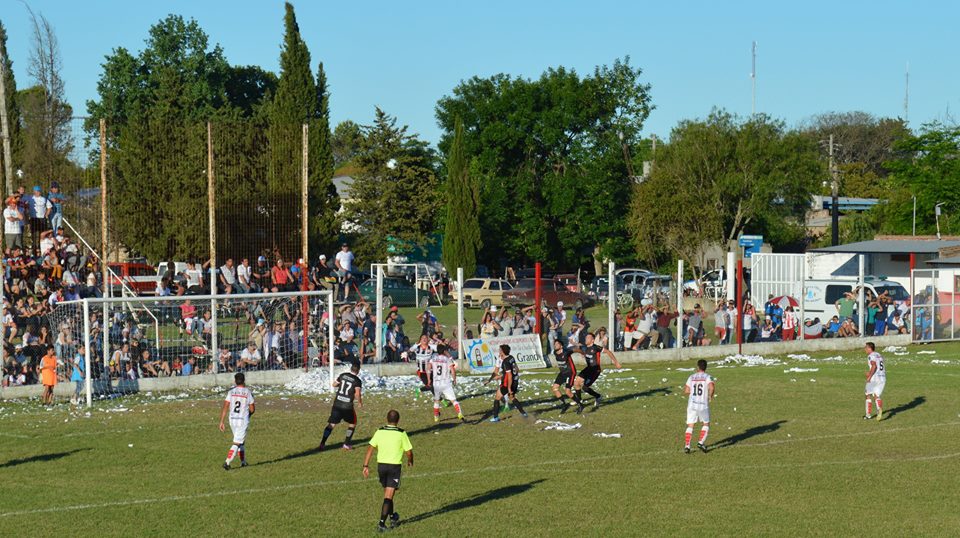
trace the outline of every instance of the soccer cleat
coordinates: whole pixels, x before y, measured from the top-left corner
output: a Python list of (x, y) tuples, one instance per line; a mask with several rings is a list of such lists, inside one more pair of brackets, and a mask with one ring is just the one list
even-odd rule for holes
[(249, 465), (246, 461), (242, 461), (240, 465), (241, 469), (243, 467), (247, 467)]
[(684, 452), (685, 454), (689, 454), (691, 451), (690, 447), (689, 446), (685, 446), (684, 448)]
[(583, 413), (585, 406), (582, 404), (584, 403), (579, 403), (577, 407), (577, 409), (576, 414), (579, 415)]
[(325, 448), (325, 444), (323, 443), (321, 443), (317, 448), (316, 450), (319, 452), (324, 450)]
[(229, 466), (231, 465), (225, 462), (222, 466), (225, 471), (229, 471), (231, 467)]
[(882, 420), (883, 410), (878, 408), (878, 412), (876, 416), (876, 418), (878, 421)]
[(698, 443), (697, 446), (703, 453), (707, 453), (707, 447), (702, 443)]
[(873, 418), (871, 415), (864, 415), (863, 418), (865, 420), (869, 420)]
[(523, 418), (527, 418), (529, 416), (528, 413), (524, 412), (522, 412), (521, 415)]
[(386, 525), (382, 523), (378, 523), (378, 527), (377, 529), (378, 533), (383, 533), (387, 532), (391, 529), (386, 526)]
[(458, 414), (457, 417), (461, 422), (465, 422), (465, 418), (463, 414), (461, 413), (462, 414)]
[(496, 416), (489, 418), (489, 422), (495, 422), (493, 423), (500, 422), (501, 419), (497, 416)]
[(602, 399), (602, 397), (596, 397), (593, 403), (594, 408), (598, 408)]
[(434, 415), (434, 422), (437, 423), (440, 421), (440, 416), (438, 415)]
[(345, 443), (342, 447), (342, 450), (349, 451), (353, 450), (353, 447), (350, 445)]
[(560, 413), (561, 415), (565, 413), (571, 406), (572, 404), (568, 402), (561, 405)]
[(391, 514), (390, 519), (390, 525), (389, 523), (390, 528), (395, 528), (399, 526), (400, 517), (398, 513), (395, 512)]

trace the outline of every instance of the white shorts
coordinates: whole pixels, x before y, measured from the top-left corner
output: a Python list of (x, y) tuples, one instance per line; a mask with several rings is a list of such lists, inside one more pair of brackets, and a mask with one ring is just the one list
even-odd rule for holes
[(865, 390), (865, 394), (870, 395), (874, 395), (878, 397), (882, 395), (885, 385), (885, 379), (880, 379), (878, 380), (874, 380), (866, 383)]
[(456, 395), (453, 388), (452, 384), (438, 385), (434, 383), (434, 392), (435, 400), (439, 402), (442, 398), (452, 402), (457, 400)]
[(230, 419), (230, 426), (233, 433), (233, 444), (244, 444), (247, 429), (249, 424), (249, 419)]
[(706, 423), (710, 423), (710, 412), (708, 406), (696, 406), (688, 405), (687, 412), (687, 417), (686, 424), (693, 424), (699, 422)]

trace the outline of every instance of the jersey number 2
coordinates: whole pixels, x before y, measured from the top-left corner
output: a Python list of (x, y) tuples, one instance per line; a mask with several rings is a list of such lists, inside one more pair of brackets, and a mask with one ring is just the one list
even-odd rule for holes
[(233, 412), (234, 414), (238, 414), (240, 413), (241, 405), (242, 402), (240, 401), (236, 401), (234, 407)]

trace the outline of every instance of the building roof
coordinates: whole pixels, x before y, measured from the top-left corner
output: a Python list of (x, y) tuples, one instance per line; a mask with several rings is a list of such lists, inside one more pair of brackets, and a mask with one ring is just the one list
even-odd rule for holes
[(346, 199), (350, 197), (350, 189), (354, 181), (352, 177), (347, 175), (333, 176), (332, 181), (337, 191), (338, 195), (341, 199)]
[(941, 266), (960, 266), (960, 256), (953, 257), (943, 257), (930, 260), (926, 262), (928, 265)]
[(938, 254), (941, 248), (960, 247), (960, 240), (935, 240), (913, 239), (878, 239), (814, 249), (809, 252), (828, 253), (877, 254)]

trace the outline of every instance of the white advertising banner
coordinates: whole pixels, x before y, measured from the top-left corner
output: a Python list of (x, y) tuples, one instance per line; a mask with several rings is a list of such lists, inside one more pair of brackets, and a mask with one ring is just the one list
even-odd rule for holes
[(463, 347), (469, 359), (471, 373), (492, 373), (496, 360), (499, 355), (499, 346), (505, 344), (511, 347), (510, 354), (514, 356), (520, 369), (544, 368), (546, 366), (539, 338), (533, 334), (498, 337), (487, 340), (474, 339), (465, 341)]

